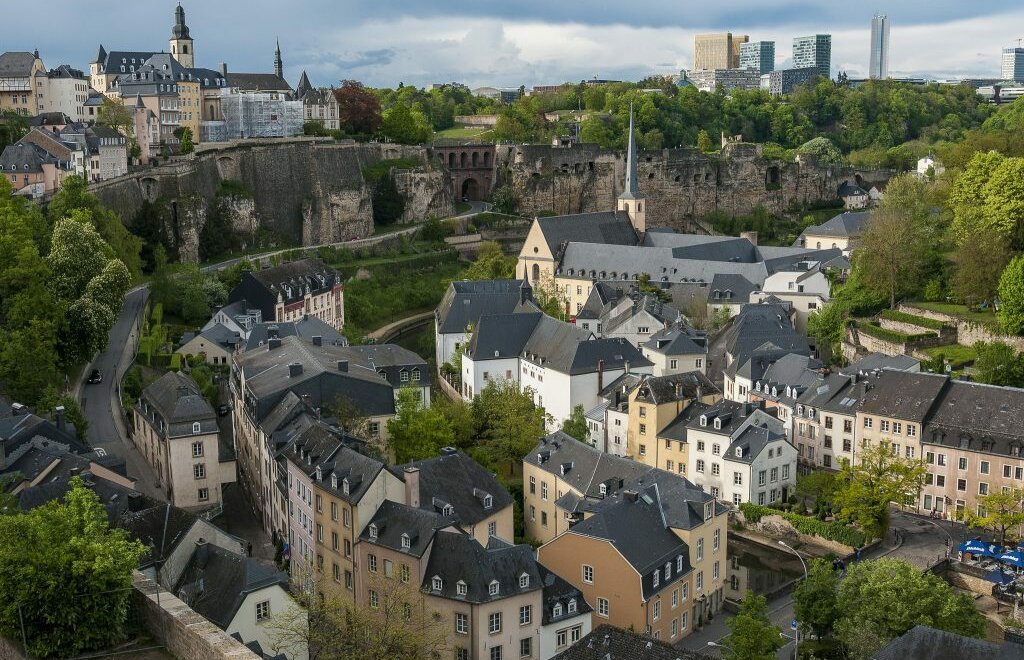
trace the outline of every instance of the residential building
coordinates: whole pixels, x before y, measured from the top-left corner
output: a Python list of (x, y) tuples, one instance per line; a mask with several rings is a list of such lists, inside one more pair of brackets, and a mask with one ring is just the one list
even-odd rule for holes
[(763, 505), (786, 500), (795, 486), (797, 469), (797, 450), (786, 438), (782, 422), (766, 410), (762, 404), (721, 401), (712, 405), (700, 405), (690, 416), (686, 426), (686, 443), (689, 448), (687, 472), (693, 483), (717, 499), (735, 504), (751, 502)]
[(0, 155), (0, 170), (9, 181), (15, 194), (37, 198), (56, 191), (60, 186), (64, 178), (77, 173), (71, 150), (62, 145), (63, 157), (53, 155), (39, 144), (40, 140), (28, 139), (40, 129), (33, 128), (27, 137), (12, 145), (8, 145)]
[(797, 37), (793, 39), (793, 65), (795, 69), (804, 69), (809, 68), (814, 69), (819, 76), (830, 77), (831, 67), (831, 35), (825, 34), (817, 34), (812, 36)]
[(326, 130), (340, 130), (340, 120), (338, 104), (333, 88), (327, 89), (319, 89), (312, 86), (304, 70), (295, 89), (295, 98), (303, 104), (305, 122), (321, 122)]
[(805, 472), (815, 469), (839, 470), (844, 464), (854, 464), (858, 449), (857, 442), (858, 435), (856, 414), (868, 391), (873, 376), (855, 373), (848, 375), (837, 373), (822, 376), (799, 396), (795, 410), (795, 424), (793, 442), (797, 445), (798, 457), (801, 471)]
[(872, 19), (871, 25), (869, 75), (873, 79), (887, 79), (889, 71), (890, 47), (890, 32), (891, 22), (887, 15), (875, 14)]
[(178, 128), (190, 128), (195, 141), (199, 141), (199, 125), (201, 117), (200, 92), (199, 82), (193, 78), (191, 72), (180, 64), (175, 58), (166, 53), (156, 53), (136, 66), (129, 65), (130, 72), (118, 75), (109, 85), (107, 95), (118, 95), (122, 103), (134, 98), (137, 105), (141, 99), (143, 106), (159, 118), (159, 142), (161, 146), (173, 147), (179, 143)]
[(558, 653), (575, 645), (592, 631), (592, 608), (584, 598), (582, 591), (542, 565), (537, 564), (543, 586), (542, 613), (539, 634), (539, 651), (537, 657), (541, 660), (548, 660)]
[(206, 363), (216, 365), (228, 365), (232, 354), (242, 343), (241, 335), (220, 323), (196, 332), (187, 332), (182, 335), (181, 344), (174, 352), (187, 357), (201, 357)]
[(728, 93), (738, 89), (743, 90), (756, 90), (760, 88), (762, 74), (752, 68), (733, 68), (723, 69), (718, 69), (695, 70), (688, 72), (688, 79), (699, 91), (714, 92), (720, 89), (724, 92)]
[(606, 383), (627, 372), (650, 373), (652, 365), (635, 347), (623, 339), (596, 339), (592, 333), (574, 325), (551, 318), (540, 312), (525, 312), (516, 314), (482, 316), (462, 360), (462, 397), (467, 400), (474, 399), (493, 378), (514, 382), (523, 391), (530, 390), (537, 405), (545, 408), (554, 425), (569, 417), (576, 405), (588, 410), (599, 403), (599, 393)]
[(700, 654), (678, 649), (666, 642), (651, 639), (645, 635), (606, 624), (598, 626), (578, 643), (555, 656), (552, 660), (596, 660), (644, 658), (646, 660), (695, 660), (705, 657)]
[(37, 52), (14, 52), (0, 53), (0, 112), (9, 111), (27, 117), (31, 117), (47, 110), (47, 94), (48, 82), (47, 71)]
[(344, 286), (339, 273), (316, 258), (307, 258), (258, 271), (244, 271), (240, 283), (233, 288), (229, 295), (229, 304), (245, 300), (247, 309), (258, 309), (264, 321), (271, 322), (297, 321), (308, 315), (318, 318), (340, 330), (344, 325)]
[(778, 355), (770, 355), (763, 363), (755, 362), (751, 365), (751, 375), (755, 377), (753, 386), (748, 392), (748, 400), (763, 405), (782, 421), (786, 438), (794, 442), (794, 427), (798, 398), (802, 395), (818, 381), (824, 370), (824, 365), (817, 359), (798, 353), (790, 353)]
[[(313, 345), (348, 346), (348, 341), (341, 332), (319, 318), (307, 315), (296, 321), (266, 323), (257, 321), (249, 327), (248, 331), (243, 330), (241, 334), (245, 337), (244, 350), (252, 350), (266, 345), (272, 335), (278, 338), (296, 336)], [(246, 310), (233, 318), (242, 323), (247, 317), (250, 321), (262, 315), (258, 310)], [(245, 301), (226, 306), (223, 310), (240, 309), (234, 305), (244, 305)], [(371, 350), (368, 346), (356, 350), (365, 352)], [(214, 318), (223, 318), (223, 314), (219, 312)]]
[(636, 284), (621, 285), (611, 282), (596, 282), (585, 305), (576, 315), (574, 322), (585, 330), (593, 330), (597, 338), (623, 338), (639, 349), (651, 336), (674, 324), (680, 323), (683, 318), (679, 310), (664, 302), (654, 293), (642, 293)]
[(694, 70), (734, 69), (740, 67), (741, 46), (749, 41), (749, 37), (745, 35), (732, 35), (732, 33), (714, 33), (710, 34), (697, 34), (694, 38)]
[[(251, 332), (255, 326), (262, 323), (262, 314), (261, 310), (249, 307), (246, 300), (240, 300), (223, 306), (216, 310), (209, 321), (203, 326), (202, 331), (217, 325), (222, 325), (234, 333), (238, 333), (241, 339), (248, 340)], [(285, 324), (279, 324), (279, 329)], [(265, 342), (266, 336), (261, 339)], [(266, 327), (264, 325), (264, 336)]]
[(848, 210), (857, 210), (866, 208), (870, 205), (871, 201), (869, 192), (858, 185), (845, 180), (838, 190), (838, 197), (843, 201), (844, 207)]
[(751, 294), (750, 303), (757, 303), (768, 299), (788, 303), (791, 308), (793, 325), (799, 333), (807, 333), (807, 325), (810, 315), (823, 308), (831, 297), (831, 282), (823, 270), (823, 263), (815, 261), (804, 261), (782, 267), (766, 278), (760, 290)]
[(788, 95), (794, 91), (797, 87), (823, 75), (818, 67), (808, 66), (788, 69), (775, 70), (767, 74), (767, 88), (764, 75), (761, 84), (762, 89), (766, 89), (774, 96)]
[(807, 338), (796, 331), (790, 321), (791, 307), (786, 303), (764, 301), (757, 304), (746, 304), (726, 332), (725, 339), (726, 348), (724, 378), (724, 394), (726, 398), (739, 402), (745, 402), (752, 387), (771, 363), (783, 356), (793, 353), (807, 356), (811, 353)]
[(85, 105), (89, 98), (89, 78), (81, 71), (65, 64), (47, 72), (47, 79), (45, 105), (45, 111), (52, 113), (56, 112), (66, 114), (77, 122), (85, 122), (89, 120), (86, 110)]
[(154, 55), (157, 51), (114, 51), (108, 52), (101, 43), (95, 60), (90, 65), (90, 86), (98, 92), (111, 98), (116, 99), (122, 96), (116, 89), (115, 83), (120, 76), (133, 73)]
[(126, 175), (128, 164), (128, 149), (126, 137), (117, 131), (106, 126), (96, 125), (91, 126), (80, 123), (71, 123), (59, 129), (55, 126), (51, 127), (51, 135), (74, 148), (77, 158), (81, 159), (82, 164), (80, 173), (90, 182), (98, 182)]
[(761, 75), (767, 74), (775, 70), (775, 41), (758, 41), (742, 43), (740, 47), (740, 56), (739, 67), (742, 69), (752, 69), (756, 71)]
[(707, 373), (708, 363), (708, 342), (707, 332), (689, 327), (680, 321), (653, 333), (648, 340), (640, 346), (641, 354), (653, 364), (652, 372), (654, 376), (666, 376), (691, 372)]
[(139, 162), (143, 164), (155, 164), (157, 158), (160, 154), (161, 126), (160, 112), (155, 112), (146, 105), (139, 92), (132, 107), (133, 115), (134, 134), (140, 149)]
[(662, 436), (666, 428), (691, 415), (690, 409), (694, 403), (712, 404), (722, 397), (709, 379), (698, 371), (674, 375), (658, 377), (641, 376), (634, 387), (624, 396), (625, 410), (628, 414), (627, 439), (627, 456), (647, 465), (686, 475), (687, 453), (687, 443)]
[(510, 314), (519, 311), (540, 311), (532, 299), (532, 289), (526, 280), (465, 280), (451, 282), (435, 312), (435, 359), (438, 367), (451, 362), (457, 352), (464, 349), (481, 316)]
[[(930, 154), (918, 160), (916, 170), (918, 177), (936, 177), (944, 174), (945, 168), (943, 164), (937, 160), (935, 156)], [(1021, 61), (1024, 62), (1024, 56)]]
[(1024, 48), (1020, 47), (1014, 47), (1012, 48), (1004, 48), (1002, 52), (1001, 67), (1001, 78), (1005, 81), (1011, 81), (1019, 83), (1024, 83)]
[(585, 412), (588, 426), (588, 442), (593, 447), (617, 456), (627, 456), (627, 431), (629, 427), (629, 395), (642, 376), (635, 373), (621, 375), (603, 388), (599, 394), (601, 400), (598, 405)]
[(172, 503), (180, 508), (191, 509), (223, 504), (222, 492), (223, 484), (236, 482), (236, 461), (231, 447), (220, 441), (217, 415), (191, 378), (176, 372), (169, 372), (144, 389), (133, 411), (134, 430), (131, 437), (135, 446), (153, 469)]
[(594, 608), (595, 621), (605, 620), (615, 627), (633, 629), (657, 640), (674, 641), (689, 634), (721, 608), (726, 556), (727, 509), (682, 477), (654, 469), (647, 476), (653, 480), (605, 495), (587, 516), (538, 549), (538, 560), (574, 585)]
[(809, 227), (805, 229), (798, 240), (798, 244), (804, 247), (819, 249), (831, 247), (842, 251), (844, 255), (849, 256), (857, 245), (858, 241), (871, 214), (867, 211), (846, 211), (819, 225)]

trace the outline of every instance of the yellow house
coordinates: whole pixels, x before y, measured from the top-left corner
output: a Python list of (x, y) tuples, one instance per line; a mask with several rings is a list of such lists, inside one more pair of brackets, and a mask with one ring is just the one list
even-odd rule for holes
[(687, 449), (685, 441), (662, 433), (682, 416), (684, 420), (690, 418), (685, 413), (693, 402), (714, 403), (721, 399), (721, 393), (706, 376), (697, 371), (669, 376), (655, 377), (645, 376), (629, 395), (627, 438), (627, 455), (649, 466), (684, 475), (687, 458)]

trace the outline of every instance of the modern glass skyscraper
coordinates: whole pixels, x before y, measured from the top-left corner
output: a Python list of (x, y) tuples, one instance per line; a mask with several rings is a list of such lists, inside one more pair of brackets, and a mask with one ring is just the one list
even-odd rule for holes
[(1002, 53), (1001, 72), (1001, 77), (1003, 80), (1020, 82), (1024, 83), (1024, 48), (1016, 47), (1018, 48), (1004, 48)]
[(890, 22), (887, 15), (876, 15), (872, 18), (871, 29), (870, 62), (869, 67), (869, 77), (873, 79), (884, 79), (888, 77), (890, 43)]
[(755, 69), (762, 75), (774, 71), (775, 67), (775, 41), (757, 41), (742, 44), (740, 50), (739, 68), (744, 69)]
[(818, 34), (809, 36), (793, 38), (793, 68), (816, 68), (819, 74), (826, 77), (830, 77), (831, 61), (831, 35), (825, 34)]

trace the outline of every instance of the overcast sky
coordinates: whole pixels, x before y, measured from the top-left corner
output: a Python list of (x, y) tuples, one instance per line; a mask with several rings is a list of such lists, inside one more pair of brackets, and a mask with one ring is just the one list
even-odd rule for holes
[[(888, 7), (829, 0), (733, 0), (714, 3), (681, 0), (285, 0), (191, 0), (184, 3), (199, 65), (213, 68), (226, 61), (231, 71), (271, 72), (275, 38), (280, 38), (287, 79), (293, 86), (304, 69), (316, 85), (352, 78), (373, 86), (458, 81), (471, 85), (513, 86), (556, 83), (594, 77), (635, 80), (652, 73), (673, 73), (692, 64), (694, 33), (726, 30), (777, 43), (777, 68), (788, 65), (793, 36), (825, 32), (833, 35), (832, 73), (841, 70), (857, 77), (866, 74), (871, 16), (877, 9), (892, 19), (890, 75), (998, 77), (1001, 49), (1024, 37), (1024, 5), (1018, 0), (890, 0)], [(159, 0), (48, 0), (44, 13), (34, 3), (5, 0), (0, 20), (0, 51), (39, 49), (45, 64), (51, 68), (65, 62), (86, 70), (101, 43), (108, 49), (166, 50), (176, 3)]]

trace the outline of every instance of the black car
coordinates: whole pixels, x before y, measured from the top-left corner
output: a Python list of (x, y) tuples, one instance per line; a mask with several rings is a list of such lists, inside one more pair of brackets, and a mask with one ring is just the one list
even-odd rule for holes
[(93, 369), (90, 374), (87, 380), (87, 384), (97, 384), (102, 382), (102, 376), (101, 372), (97, 369)]
[(218, 407), (218, 415), (224, 417), (222, 416), (227, 416), (230, 412), (230, 408), (227, 404), (223, 404)]

